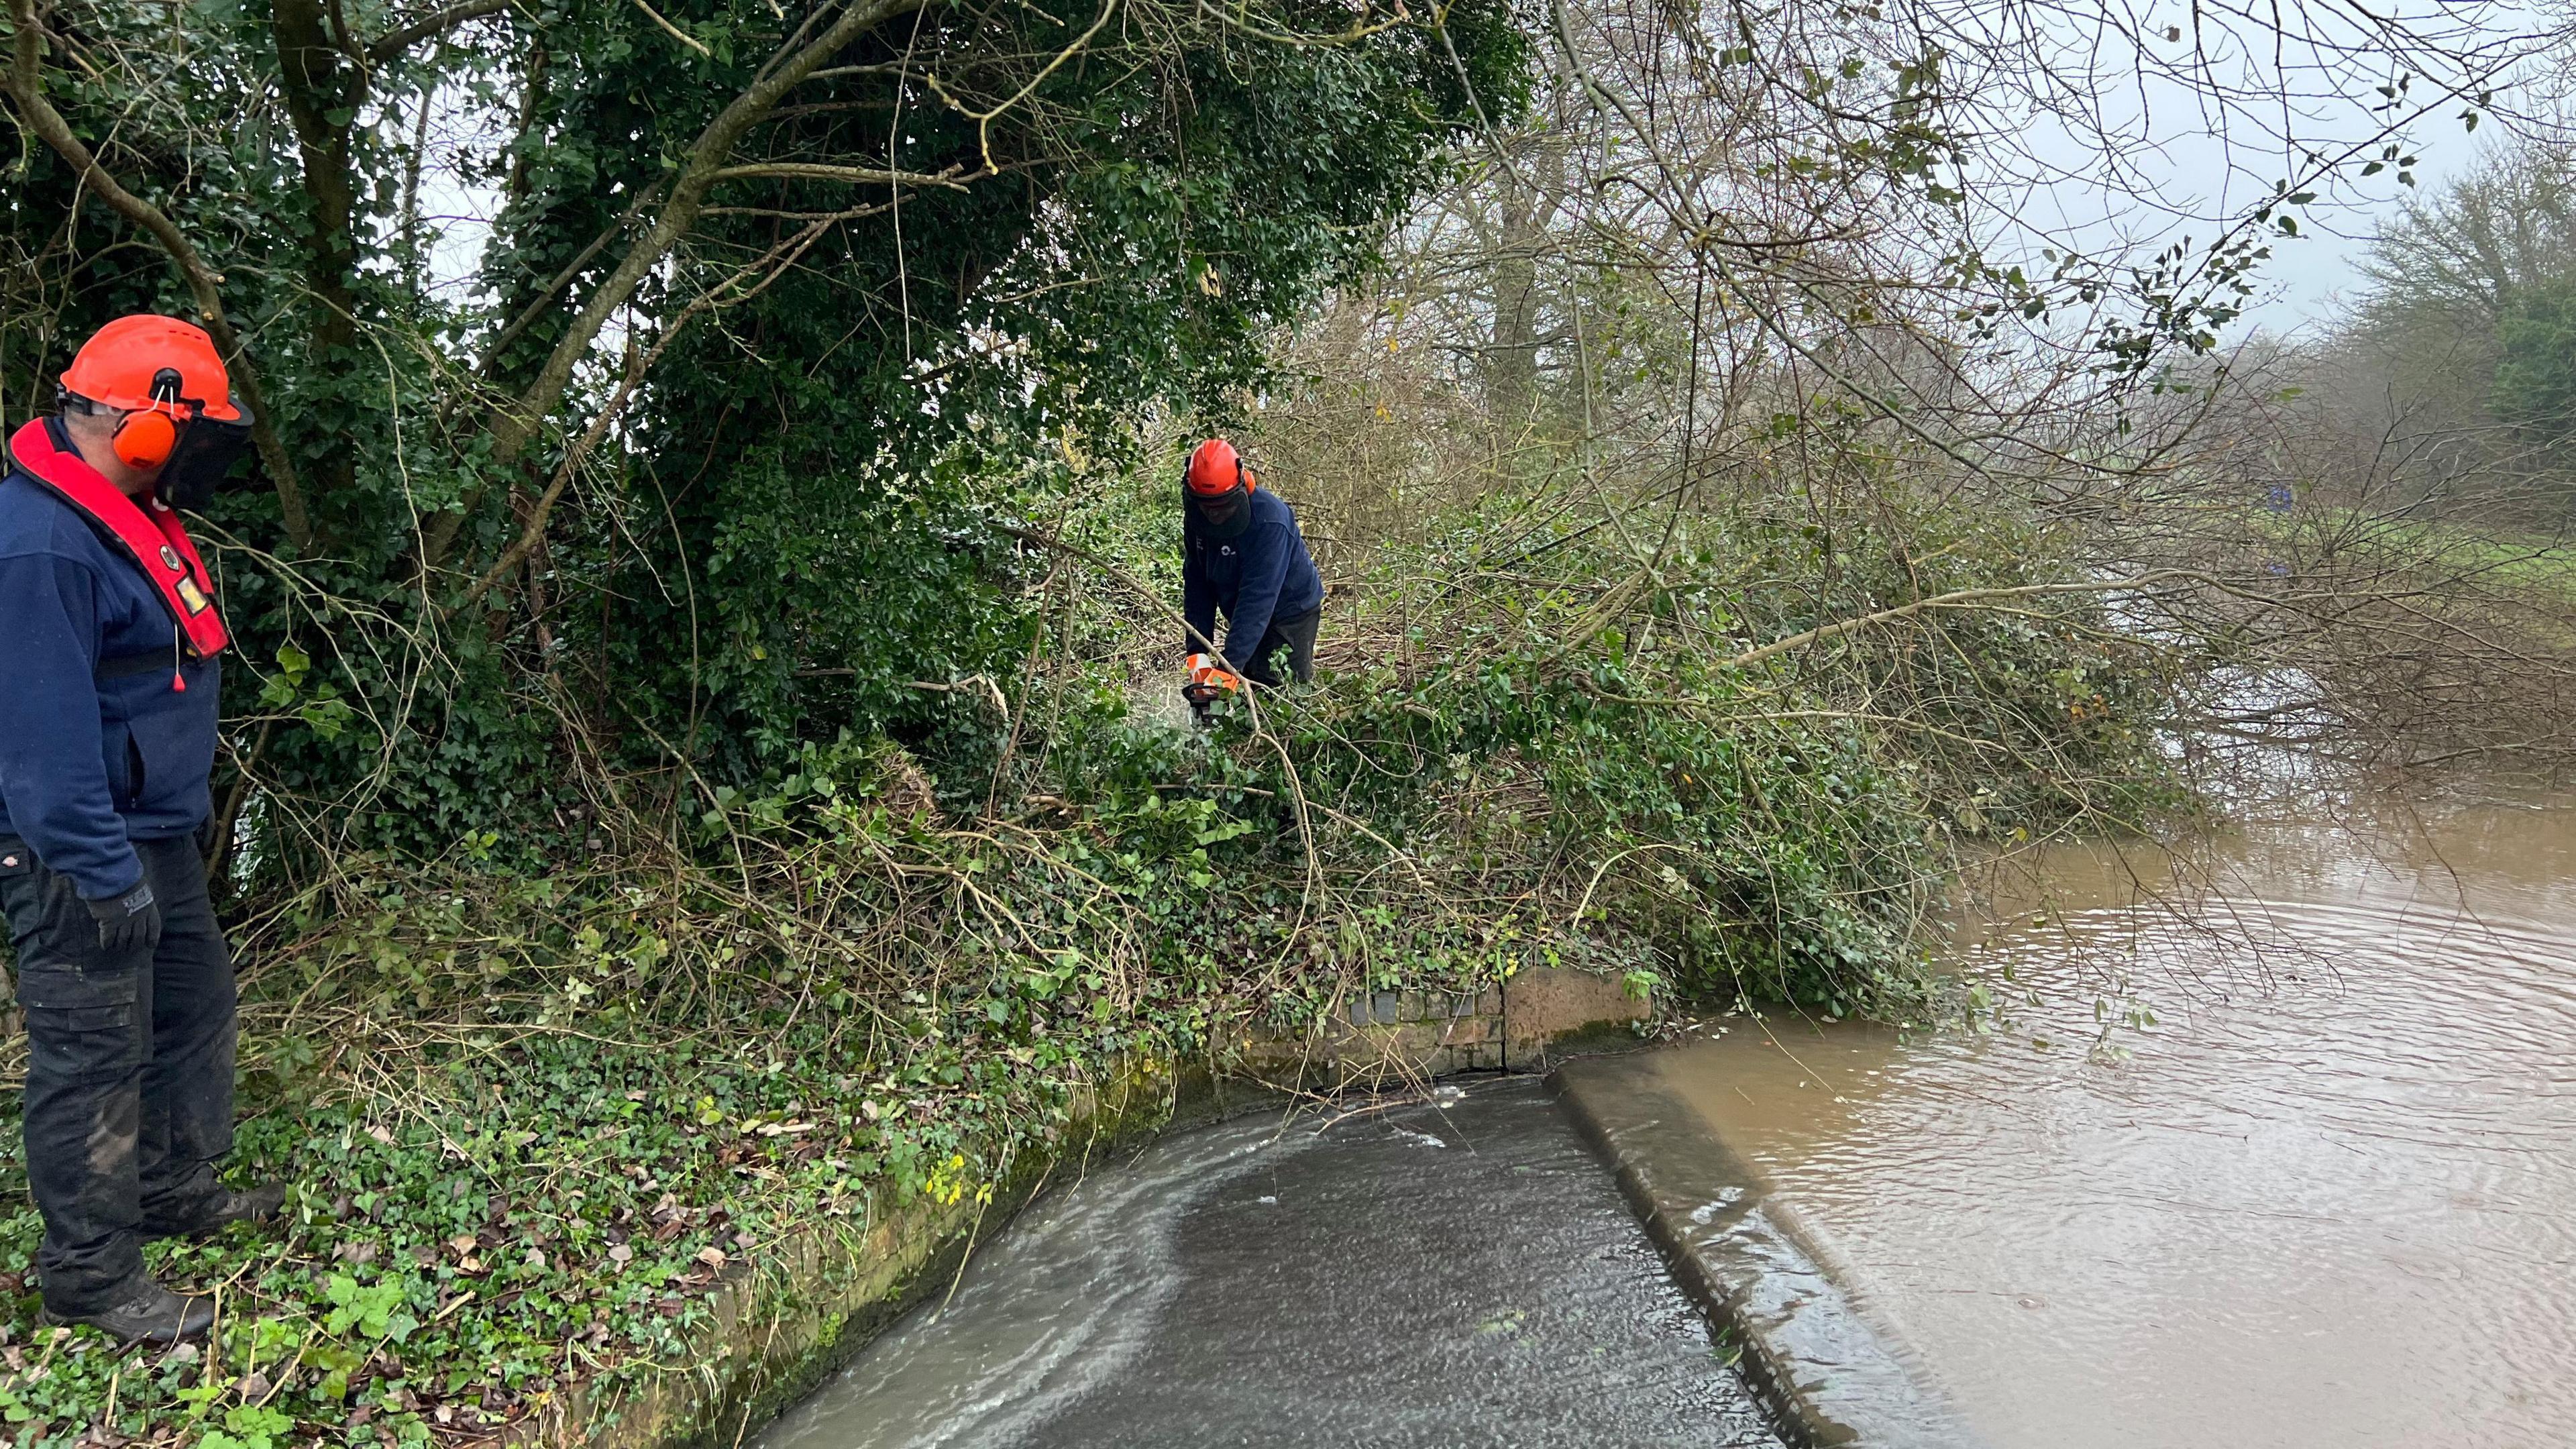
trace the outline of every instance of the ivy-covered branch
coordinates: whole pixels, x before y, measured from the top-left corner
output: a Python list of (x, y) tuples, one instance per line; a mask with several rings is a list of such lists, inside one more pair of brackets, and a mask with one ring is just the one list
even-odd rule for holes
[[(561, 400), (577, 365), (615, 314), (693, 226), (710, 188), (721, 178), (735, 146), (777, 106), (780, 100), (832, 57), (875, 26), (919, 7), (924, 0), (851, 0), (828, 26), (807, 40), (802, 29), (774, 54), (759, 76), (708, 123), (688, 151), (655, 222), (628, 249), (615, 269), (594, 289), (524, 391), (493, 409), (485, 424), (491, 467), (505, 470), (513, 464)], [(460, 509), (441, 516), (425, 534), (423, 562), (434, 569), (443, 563), (466, 516)]]

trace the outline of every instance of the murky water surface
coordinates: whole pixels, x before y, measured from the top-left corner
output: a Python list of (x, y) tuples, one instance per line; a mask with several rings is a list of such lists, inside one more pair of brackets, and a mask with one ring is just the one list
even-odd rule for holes
[(2576, 1443), (2576, 810), (2486, 807), (2363, 830), (2262, 828), (2187, 865), (2148, 853), (2096, 849), (2049, 860), (2036, 887), (2008, 898), (1965, 956), (2010, 1009), (1994, 1034), (1903, 1041), (1885, 1030), (1737, 1021), (1723, 1038), (1664, 1055), (1662, 1074), (1843, 1264), (1859, 1300), (1910, 1342), (1977, 1431), (1998, 1449), (2199, 1449), (2231, 1443), (2279, 1449), (2555, 1449)]

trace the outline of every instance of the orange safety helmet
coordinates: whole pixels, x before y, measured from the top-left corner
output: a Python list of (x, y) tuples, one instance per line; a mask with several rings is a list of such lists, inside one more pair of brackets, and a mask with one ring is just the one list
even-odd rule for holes
[(1189, 491), (1202, 497), (1220, 495), (1233, 491), (1239, 485), (1248, 493), (1258, 484), (1234, 447), (1223, 438), (1211, 438), (1198, 445), (1188, 461), (1185, 478)]
[(201, 418), (222, 423), (241, 423), (244, 416), (232, 400), (227, 372), (207, 332), (178, 318), (139, 313), (110, 321), (84, 344), (59, 382), (63, 395), (126, 413), (110, 444), (120, 460), (134, 469), (159, 467), (170, 458), (183, 425)]

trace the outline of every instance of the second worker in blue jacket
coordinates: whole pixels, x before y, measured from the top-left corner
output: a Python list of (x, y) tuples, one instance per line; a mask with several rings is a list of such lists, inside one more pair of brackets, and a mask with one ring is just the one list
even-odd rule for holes
[[(1188, 462), (1184, 483), (1184, 612), (1191, 632), (1186, 642), (1193, 700), (1232, 690), (1238, 676), (1268, 687), (1282, 683), (1277, 664), (1284, 653), (1287, 675), (1302, 683), (1311, 679), (1324, 587), (1287, 502), (1261, 487), (1231, 443), (1211, 438), (1197, 446)], [(1220, 654), (1208, 655), (1220, 612), (1227, 623)]]

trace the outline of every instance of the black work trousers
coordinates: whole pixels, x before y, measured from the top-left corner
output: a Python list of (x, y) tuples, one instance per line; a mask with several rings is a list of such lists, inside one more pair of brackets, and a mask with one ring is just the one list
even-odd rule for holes
[(1293, 617), (1274, 620), (1269, 624), (1248, 666), (1243, 676), (1260, 685), (1273, 688), (1283, 682), (1273, 668), (1277, 654), (1286, 651), (1289, 676), (1300, 683), (1311, 682), (1314, 672), (1314, 651), (1320, 623), (1321, 605)]
[(87, 1313), (121, 1302), (143, 1276), (142, 1238), (182, 1231), (206, 1219), (223, 1192), (211, 1165), (232, 1146), (237, 1021), (233, 965), (209, 901), (203, 861), (192, 838), (134, 842), (166, 923), (157, 949), (108, 954), (100, 948), (96, 923), (67, 878), (41, 865), (22, 841), (0, 837), (0, 894), (16, 955), (17, 991), (31, 1045), (22, 1121), (29, 1181), (46, 1229), (37, 1256), (46, 1307), (59, 1314)]

